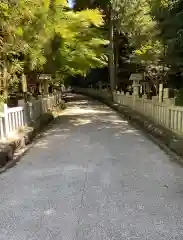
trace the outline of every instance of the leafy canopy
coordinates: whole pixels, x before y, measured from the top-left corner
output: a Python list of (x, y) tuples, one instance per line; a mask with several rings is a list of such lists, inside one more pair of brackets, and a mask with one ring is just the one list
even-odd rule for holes
[(102, 13), (98, 10), (84, 10), (80, 12), (75, 12), (68, 8), (67, 0), (25, 0), (13, 1), (3, 0), (0, 4), (0, 62), (1, 72), (6, 72), (2, 78), (8, 85), (17, 74), (24, 72), (28, 74), (33, 71), (38, 72), (47, 72), (53, 74), (73, 75), (78, 74), (85, 75), (91, 68), (105, 65), (107, 62), (105, 55), (104, 46), (109, 43), (104, 39), (104, 35), (100, 28), (104, 25)]

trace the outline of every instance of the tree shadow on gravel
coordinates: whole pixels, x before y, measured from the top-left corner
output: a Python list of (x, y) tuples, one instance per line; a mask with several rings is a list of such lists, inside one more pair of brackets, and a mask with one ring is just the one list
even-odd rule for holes
[[(139, 131), (130, 126), (127, 121), (123, 120), (115, 111), (104, 105), (96, 101), (90, 100), (85, 98), (83, 99), (79, 99), (76, 101), (67, 103), (68, 108), (61, 113), (56, 119), (49, 124), (47, 130), (38, 137), (34, 142), (31, 149), (31, 153), (36, 159), (40, 157), (45, 156), (45, 162), (49, 161), (49, 156), (54, 156), (55, 143), (59, 147), (63, 149), (65, 145), (69, 145), (72, 140), (77, 138), (79, 142), (83, 134), (91, 137), (92, 141), (98, 138), (97, 142), (98, 141), (103, 141), (103, 136), (108, 138), (111, 142), (110, 137), (119, 138), (121, 134), (127, 134), (133, 137), (139, 135)], [(87, 143), (82, 146), (87, 148), (90, 147)]]
[[(73, 102), (68, 102), (68, 108), (64, 111), (63, 115), (58, 116), (51, 124), (51, 128), (45, 133), (42, 135), (45, 137), (51, 136), (60, 138), (64, 140), (65, 139), (72, 136), (76, 132), (87, 133), (92, 133), (100, 131), (107, 130), (116, 136), (123, 134), (134, 134), (138, 135), (138, 130), (134, 129), (128, 122), (124, 120), (115, 112), (108, 107), (96, 101), (93, 101), (84, 99)], [(42, 143), (44, 146), (43, 142)]]

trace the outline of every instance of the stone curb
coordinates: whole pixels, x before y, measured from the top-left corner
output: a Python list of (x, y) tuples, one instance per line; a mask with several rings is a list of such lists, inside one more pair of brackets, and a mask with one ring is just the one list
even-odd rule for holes
[[(54, 118), (53, 114), (50, 112), (51, 113), (47, 113), (40, 117), (40, 119), (34, 124), (26, 129), (24, 133), (20, 134), (20, 136), (15, 140), (11, 141), (8, 143), (0, 143), (0, 173), (2, 173), (16, 164), (17, 161), (19, 161), (20, 157), (25, 154), (32, 145), (32, 143), (35, 139), (36, 138), (41, 136), (45, 129), (48, 125)], [(22, 149), (23, 149), (22, 153), (15, 156), (17, 151), (21, 150)]]
[(183, 138), (175, 133), (174, 133), (168, 129), (160, 125), (155, 123), (150, 119), (136, 111), (131, 109), (131, 108), (113, 102), (109, 97), (105, 97), (96, 92), (97, 93), (86, 92), (83, 90), (76, 90), (76, 94), (77, 93), (83, 94), (99, 101), (107, 105), (118, 112), (125, 119), (137, 127), (150, 137), (157, 145), (170, 154), (171, 154), (174, 159), (178, 161), (182, 164), (183, 162)]

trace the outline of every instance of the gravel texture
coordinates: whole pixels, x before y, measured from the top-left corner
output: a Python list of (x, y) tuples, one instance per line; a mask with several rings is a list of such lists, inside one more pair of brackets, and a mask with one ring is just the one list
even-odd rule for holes
[(138, 130), (130, 126), (128, 122), (119, 117), (116, 112), (97, 102), (84, 99), (69, 103), (63, 115), (58, 118), (40, 140), (35, 144), (15, 167), (0, 175), (0, 240), (7, 240), (139, 240), (183, 240), (183, 169), (171, 160), (161, 149), (148, 139)]
[(115, 110), (120, 114), (120, 116), (128, 121), (136, 127), (142, 131), (152, 140), (165, 151), (170, 155), (173, 157), (174, 161), (176, 161), (183, 166), (183, 136), (179, 135), (176, 133), (159, 124), (158, 124), (150, 118), (143, 114), (127, 106), (122, 105), (113, 101), (109, 93), (104, 91), (97, 91), (94, 89), (89, 89), (81, 88), (79, 89), (75, 89), (77, 93), (83, 94), (92, 98), (98, 100), (103, 103)]

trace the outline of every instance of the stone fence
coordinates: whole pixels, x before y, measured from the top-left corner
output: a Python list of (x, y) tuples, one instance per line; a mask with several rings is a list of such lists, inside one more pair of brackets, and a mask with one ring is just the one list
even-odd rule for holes
[(174, 105), (172, 99), (168, 99), (163, 101), (164, 102), (159, 101), (159, 99), (155, 97), (151, 99), (147, 99), (144, 95), (141, 99), (140, 97), (136, 95), (132, 95), (116, 92), (113, 95), (114, 101), (121, 104), (129, 107), (143, 114), (148, 117), (149, 117), (158, 124), (162, 125), (172, 131), (181, 135), (183, 134), (183, 107), (179, 107)]
[(3, 112), (0, 113), (0, 141), (6, 140), (8, 138), (14, 136), (17, 132), (18, 131), (32, 123), (37, 121), (42, 115), (50, 112), (54, 107), (60, 103), (61, 103), (61, 96), (62, 96), (60, 92), (58, 92), (50, 96), (45, 97), (41, 97), (37, 100), (31, 102), (25, 103), (22, 104), (22, 106), (10, 108), (5, 103), (3, 108)]
[[(168, 93), (169, 89), (164, 89), (163, 99), (162, 100), (161, 93), (160, 91), (160, 96), (156, 96), (151, 99), (149, 99), (144, 95), (141, 97), (137, 94), (130, 95), (129, 93), (124, 94), (124, 92), (114, 92), (113, 95), (113, 101), (124, 106), (126, 106), (138, 112), (147, 117), (155, 123), (159, 124), (164, 127), (179, 135), (183, 136), (183, 107), (179, 106), (175, 106), (174, 101), (174, 99), (168, 97)], [(110, 98), (111, 96), (110, 92), (106, 90), (89, 88), (87, 89), (80, 89), (79, 92), (82, 93), (89, 93), (89, 95), (95, 95), (95, 93), (103, 98)]]
[[(162, 84), (159, 85), (159, 93), (157, 96), (153, 96), (150, 100), (147, 95), (144, 95), (140, 96), (140, 89), (141, 85), (134, 80), (132, 86), (133, 90), (133, 94), (131, 96), (129, 92), (126, 93), (122, 92), (118, 92), (118, 91), (113, 93), (113, 100), (117, 103), (121, 104), (121, 105), (129, 107), (134, 110), (140, 113), (149, 118), (156, 123), (161, 125), (172, 131), (177, 134), (182, 135), (183, 135), (183, 107), (179, 106), (175, 106), (175, 98), (171, 98), (170, 89), (168, 88), (163, 88)], [(93, 90), (95, 91), (99, 91), (101, 96), (109, 97), (109, 93), (107, 90), (97, 89)]]

